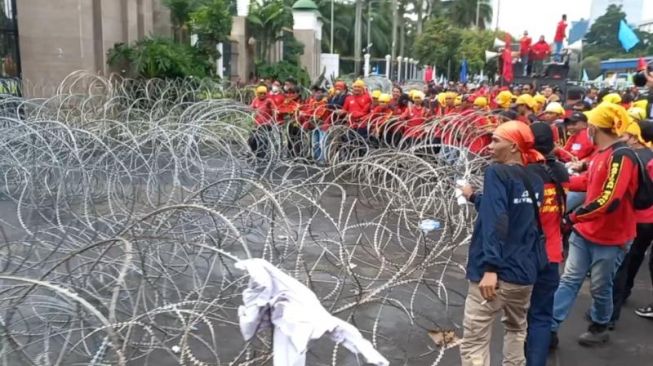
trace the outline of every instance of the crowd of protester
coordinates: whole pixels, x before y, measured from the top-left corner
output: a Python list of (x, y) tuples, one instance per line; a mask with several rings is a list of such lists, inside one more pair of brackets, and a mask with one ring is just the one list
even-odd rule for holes
[[(313, 87), (309, 98), (303, 101), (295, 80), (283, 82), (268, 80), (256, 87), (256, 97), (252, 103), (256, 128), (250, 141), (260, 157), (255, 131), (283, 124), (292, 143), (302, 131), (312, 137), (312, 158), (319, 164), (325, 164), (323, 140), (333, 126), (348, 128), (347, 138), (354, 136), (374, 146), (374, 140), (398, 149), (419, 141), (448, 145), (453, 137), (447, 135), (444, 124), (472, 124), (478, 132), (473, 140), (455, 142), (473, 153), (494, 160), (485, 170), (482, 191), (469, 186), (461, 187), (463, 194), (479, 211), (469, 250), (467, 277), (470, 282), (465, 308), (463, 340), (461, 350), (462, 365), (489, 365), (489, 344), (493, 320), (500, 312), (505, 329), (503, 359), (506, 365), (545, 365), (548, 353), (558, 346), (557, 332), (569, 314), (582, 284), (589, 275), (592, 304), (587, 312), (588, 330), (579, 336), (580, 345), (591, 347), (606, 343), (619, 318), (622, 304), (631, 294), (634, 279), (653, 240), (653, 210), (645, 196), (653, 166), (651, 106), (638, 88), (619, 91), (572, 88), (565, 93), (551, 86), (535, 87), (529, 84), (510, 87), (454, 84), (440, 85), (429, 83), (421, 90), (404, 90), (395, 84), (391, 94), (368, 89), (362, 79), (349, 84), (337, 80), (331, 88)], [(652, 304), (635, 309), (636, 315), (653, 319)], [(439, 127), (426, 132), (425, 126), (434, 120)], [(653, 256), (649, 256), (649, 268), (653, 279)]]

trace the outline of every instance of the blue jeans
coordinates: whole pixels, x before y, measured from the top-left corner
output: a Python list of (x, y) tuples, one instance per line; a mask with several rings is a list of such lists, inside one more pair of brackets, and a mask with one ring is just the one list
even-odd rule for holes
[(567, 212), (572, 212), (577, 208), (581, 206), (584, 203), (586, 195), (586, 192), (577, 192), (569, 191), (567, 194), (567, 199), (566, 204)]
[(613, 311), (613, 301), (612, 296), (614, 275), (625, 254), (623, 246), (611, 246), (594, 244), (574, 232), (570, 237), (569, 241), (570, 245), (569, 252), (564, 271), (558, 288), (555, 294), (553, 311), (552, 330), (557, 331), (561, 323), (566, 319), (586, 276), (588, 271), (591, 271), (590, 291), (593, 299), (591, 313), (592, 322), (606, 326), (609, 322)]
[(537, 280), (534, 286), (530, 301), (530, 307), (528, 313), (528, 324), (526, 354), (526, 364), (529, 366), (546, 366), (549, 349), (551, 326), (553, 315), (553, 308), (554, 296), (559, 284), (559, 263), (550, 263), (538, 273)]
[(522, 74), (523, 76), (527, 76), (528, 72), (528, 65), (529, 59), (528, 55), (526, 55), (521, 57), (521, 62), (523, 66)]
[(563, 43), (561, 42), (554, 42), (555, 47), (554, 60), (558, 62), (561, 61), (560, 55), (563, 47)]
[(312, 132), (313, 157), (316, 162), (323, 162), (325, 159), (325, 146), (324, 146), (326, 138), (326, 133), (319, 128), (315, 128)]

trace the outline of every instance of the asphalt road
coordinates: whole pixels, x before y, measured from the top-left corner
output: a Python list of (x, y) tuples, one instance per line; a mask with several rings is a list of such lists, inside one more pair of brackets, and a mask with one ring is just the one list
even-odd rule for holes
[[(572, 310), (571, 315), (561, 328), (559, 333), (560, 345), (558, 350), (550, 354), (548, 366), (653, 366), (653, 321), (639, 317), (633, 312), (636, 308), (653, 302), (653, 290), (651, 286), (651, 280), (646, 262), (642, 265), (631, 296), (623, 308), (620, 321), (612, 332), (610, 342), (603, 347), (587, 348), (580, 346), (577, 342), (577, 337), (587, 329), (588, 324), (584, 317), (584, 313), (589, 307), (591, 300), (589, 289), (589, 280), (584, 284)], [(492, 342), (492, 366), (501, 366), (502, 340), (502, 327), (499, 320), (495, 325)], [(461, 365), (456, 349), (447, 352), (443, 361), (440, 365)], [(462, 308), (452, 315), (454, 321), (462, 321)], [(461, 255), (468, 247), (460, 247)]]

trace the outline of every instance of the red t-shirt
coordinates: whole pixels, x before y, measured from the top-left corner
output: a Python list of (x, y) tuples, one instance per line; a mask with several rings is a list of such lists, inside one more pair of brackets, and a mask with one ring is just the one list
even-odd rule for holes
[[(544, 183), (543, 197), (539, 208), (540, 214), (540, 219), (546, 239), (546, 250), (549, 261), (553, 263), (560, 263), (563, 258), (563, 252), (561, 226), (562, 213), (564, 205), (561, 198), (556, 197), (558, 193), (555, 183), (543, 164), (529, 164), (527, 168), (532, 173), (540, 176)], [(563, 190), (567, 188), (568, 182), (568, 175), (562, 163), (557, 162), (552, 164), (548, 163), (549, 169), (559, 181), (558, 182)]]
[(266, 97), (265, 99), (256, 98), (252, 101), (251, 106), (256, 112), (255, 117), (255, 124), (260, 125), (270, 124), (273, 118), (273, 103), (270, 99)]
[(523, 56), (527, 56), (529, 54), (532, 41), (531, 37), (525, 36), (527, 37), (522, 37), (520, 41), (520, 54), (523, 58)]
[(565, 39), (565, 35), (567, 24), (566, 22), (561, 20), (558, 24), (557, 26), (555, 35), (554, 40), (556, 42), (561, 42)]
[(531, 48), (531, 58), (536, 61), (540, 61), (546, 59), (550, 53), (551, 52), (549, 44), (544, 41), (538, 41), (538, 42), (534, 44)]
[(585, 203), (569, 216), (574, 225), (574, 229), (584, 238), (596, 244), (607, 245), (622, 245), (636, 237), (636, 220), (633, 202), (638, 185), (639, 167), (627, 156), (625, 151), (615, 151), (615, 149), (624, 149), (628, 148), (624, 142), (619, 142), (597, 152), (590, 164), (587, 175), (587, 193)]
[(424, 124), (428, 111), (428, 109), (422, 106), (414, 105), (410, 105), (406, 110), (402, 116), (405, 121), (404, 128), (404, 137), (413, 137), (417, 138), (423, 136), (424, 132), (422, 125)]
[(350, 128), (359, 128), (361, 124), (361, 120), (370, 113), (372, 101), (370, 97), (367, 93), (364, 93), (360, 95), (350, 95), (346, 97), (343, 108), (350, 116)]
[(579, 160), (583, 160), (588, 158), (595, 152), (595, 147), (587, 133), (587, 129), (583, 129), (568, 138), (567, 142), (563, 148), (564, 152), (556, 151), (556, 154), (562, 162), (568, 162), (572, 160), (572, 156), (576, 157)]

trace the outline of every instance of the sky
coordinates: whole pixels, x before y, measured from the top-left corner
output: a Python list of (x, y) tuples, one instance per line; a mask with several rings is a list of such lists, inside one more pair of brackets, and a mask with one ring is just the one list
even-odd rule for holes
[[(563, 14), (567, 14), (568, 23), (582, 18), (589, 19), (590, 15), (592, 0), (549, 0), (545, 1), (537, 0), (493, 0), (493, 15), (492, 28), (496, 27), (498, 15), (499, 19), (499, 28), (508, 31), (515, 36), (521, 36), (524, 30), (528, 30), (532, 38), (536, 39), (543, 34), (548, 42), (552, 42), (557, 24)], [(641, 15), (642, 20), (653, 20), (653, 0), (642, 0), (643, 7)], [(621, 0), (625, 3), (632, 0)]]
[(514, 36), (521, 36), (524, 30), (528, 30), (530, 36), (536, 40), (540, 35), (544, 35), (547, 42), (552, 42), (557, 23), (561, 18), (562, 14), (567, 14), (568, 22), (583, 18), (588, 19), (590, 15), (590, 10), (591, 0), (550, 0), (546, 1), (534, 0), (493, 0), (493, 19), (492, 26), (496, 27), (498, 14), (499, 20), (499, 28), (509, 32)]

